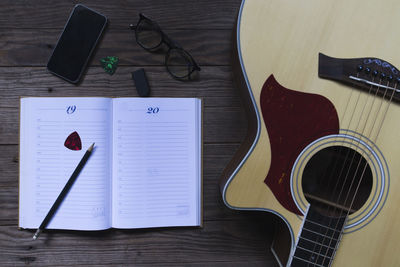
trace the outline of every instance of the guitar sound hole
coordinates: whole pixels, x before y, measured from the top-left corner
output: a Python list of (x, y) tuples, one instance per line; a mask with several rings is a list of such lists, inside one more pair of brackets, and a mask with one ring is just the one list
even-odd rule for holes
[(324, 149), (316, 153), (305, 166), (302, 179), (302, 186), (304, 194), (309, 203), (323, 214), (330, 216), (342, 216), (353, 213), (361, 208), (368, 198), (370, 194), (372, 186), (372, 172), (370, 167), (365, 159), (361, 154), (350, 148), (341, 146), (332, 146)]

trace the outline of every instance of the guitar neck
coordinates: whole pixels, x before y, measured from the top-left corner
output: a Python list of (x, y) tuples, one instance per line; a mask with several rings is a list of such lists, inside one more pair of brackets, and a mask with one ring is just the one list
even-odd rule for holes
[[(333, 217), (321, 214), (312, 204), (308, 210), (303, 222), (303, 226), (297, 241), (295, 249), (291, 254), (289, 266), (295, 267), (306, 266), (317, 266), (326, 267), (331, 265), (341, 238), (347, 216)], [(347, 214), (344, 211), (343, 214)]]

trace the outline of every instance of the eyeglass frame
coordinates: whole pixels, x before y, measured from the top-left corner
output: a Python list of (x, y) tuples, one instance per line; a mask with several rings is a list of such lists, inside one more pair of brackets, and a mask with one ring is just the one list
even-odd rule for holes
[[(178, 44), (175, 42), (165, 34), (157, 23), (146, 16), (142, 13), (139, 13), (139, 20), (136, 25), (130, 24), (130, 29), (135, 31), (135, 37), (136, 41), (141, 47), (147, 51), (152, 52), (158, 50), (163, 43), (168, 46), (168, 51), (166, 52), (164, 64), (167, 70), (170, 75), (177, 79), (184, 79), (186, 78), (191, 79), (191, 74), (196, 71), (200, 71), (201, 69), (192, 56)], [(169, 70), (167, 62), (171, 50), (175, 49), (186, 54), (190, 62), (188, 62), (192, 68), (186, 75), (181, 77), (175, 75)], [(154, 32), (155, 31), (159, 33), (161, 37), (161, 41), (155, 46), (151, 48), (145, 47), (142, 43), (138, 41), (138, 34), (137, 30), (138, 26), (143, 20), (149, 21), (154, 28)]]

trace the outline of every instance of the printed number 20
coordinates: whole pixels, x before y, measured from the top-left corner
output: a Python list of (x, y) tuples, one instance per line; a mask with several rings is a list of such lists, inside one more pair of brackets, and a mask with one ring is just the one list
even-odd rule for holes
[(154, 114), (159, 112), (159, 108), (157, 107), (148, 107), (147, 114)]

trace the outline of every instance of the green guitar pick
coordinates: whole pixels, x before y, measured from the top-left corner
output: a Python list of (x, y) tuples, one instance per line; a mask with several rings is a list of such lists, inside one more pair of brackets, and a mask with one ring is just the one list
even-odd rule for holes
[(117, 68), (118, 64), (119, 58), (115, 56), (107, 56), (107, 57), (100, 59), (101, 66), (102, 66), (105, 71), (111, 75), (113, 75), (115, 72)]

